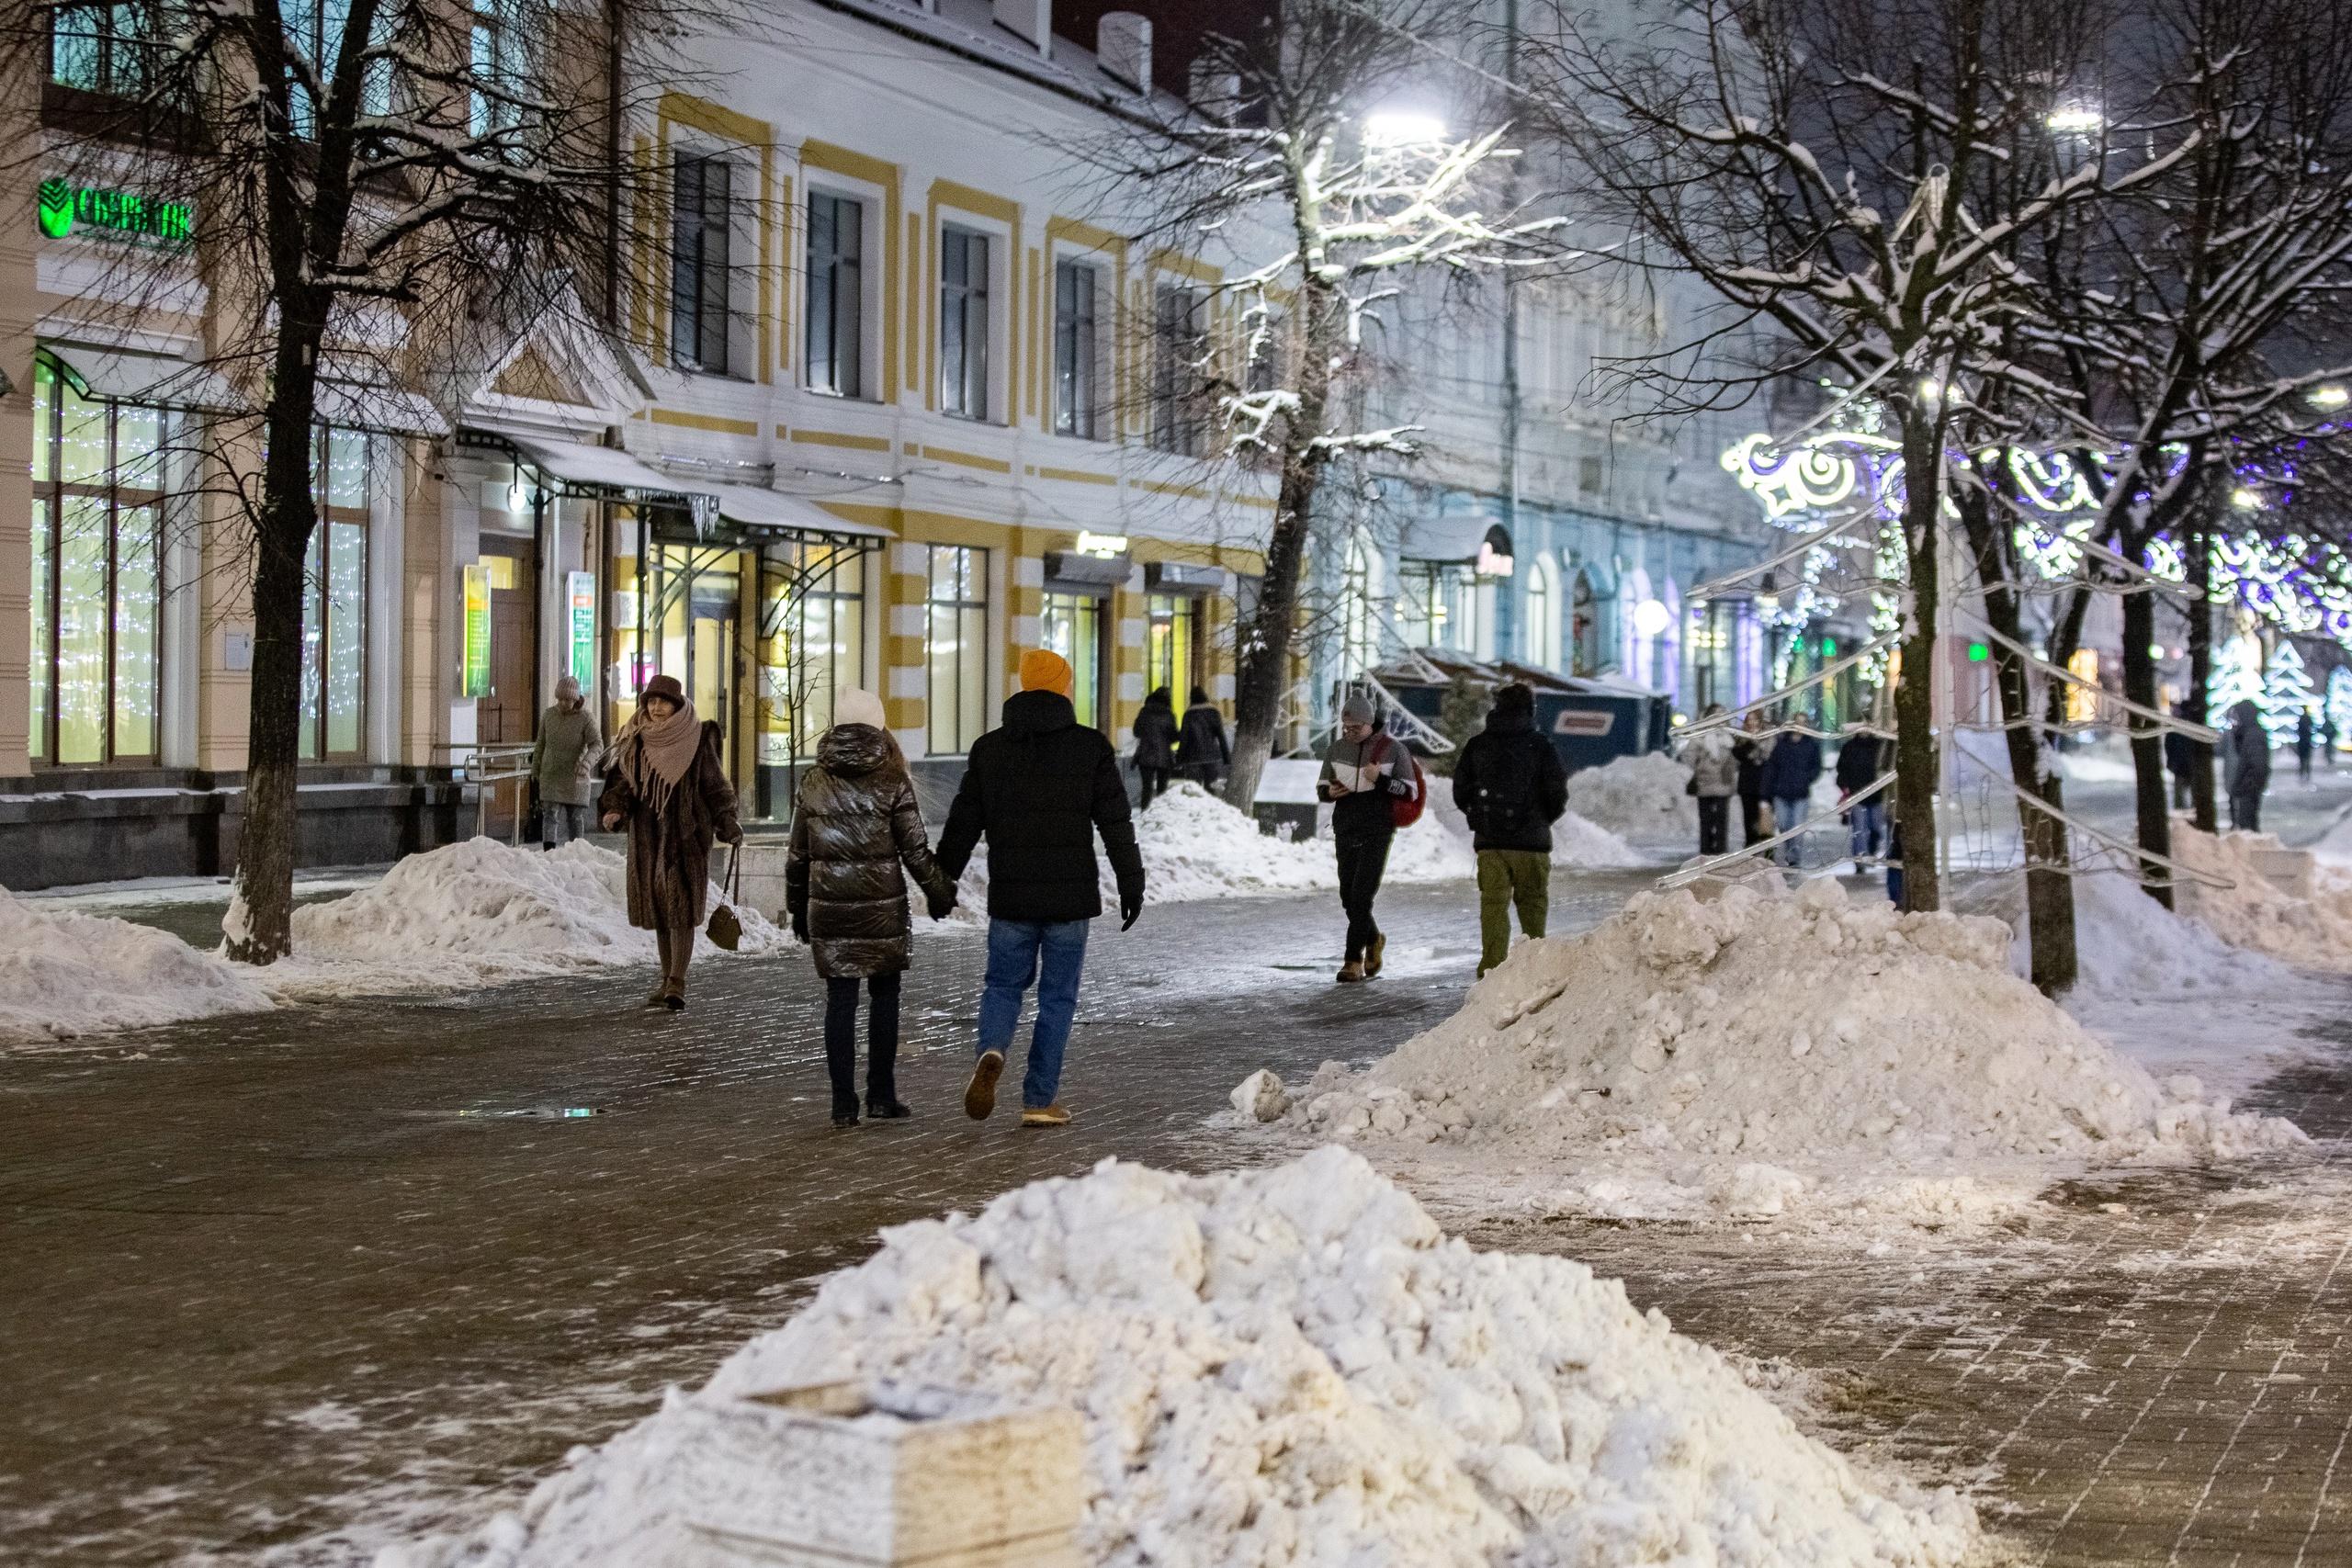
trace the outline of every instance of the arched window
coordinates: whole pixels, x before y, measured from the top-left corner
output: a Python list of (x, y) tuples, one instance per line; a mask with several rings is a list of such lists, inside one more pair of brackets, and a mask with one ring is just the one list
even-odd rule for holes
[(1531, 559), (1523, 604), (1524, 626), (1521, 648), (1527, 662), (1546, 669), (1558, 669), (1561, 656), (1560, 606), (1557, 601), (1557, 571), (1549, 551), (1540, 551)]
[(1570, 673), (1581, 675), (1597, 674), (1601, 661), (1602, 633), (1600, 622), (1600, 604), (1589, 577), (1580, 569), (1574, 576), (1571, 590), (1572, 659)]

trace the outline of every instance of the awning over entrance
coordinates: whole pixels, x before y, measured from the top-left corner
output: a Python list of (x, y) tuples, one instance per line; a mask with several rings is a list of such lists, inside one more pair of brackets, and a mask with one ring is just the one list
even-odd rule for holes
[(689, 504), (695, 494), (708, 494), (708, 489), (671, 479), (621, 450), (554, 440), (510, 438), (510, 444), (526, 461), (538, 467), (576, 494), (624, 500)]
[(322, 378), (316, 386), (316, 413), (321, 422), (341, 428), (394, 434), (436, 437), (449, 434), (450, 425), (437, 409), (423, 395), (390, 385), (371, 385), (344, 380)]
[(243, 412), (246, 407), (224, 377), (209, 367), (171, 357), (68, 344), (43, 344), (43, 347), (82, 395), (94, 400), (188, 409), (207, 412)]
[(754, 487), (718, 486), (716, 491), (720, 516), (751, 529), (784, 532), (805, 536), (826, 536), (882, 539), (893, 536), (888, 530), (873, 525), (841, 519), (805, 499)]

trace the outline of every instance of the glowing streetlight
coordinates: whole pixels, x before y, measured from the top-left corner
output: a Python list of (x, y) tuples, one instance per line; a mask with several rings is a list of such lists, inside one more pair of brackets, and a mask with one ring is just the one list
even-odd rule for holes
[(2260, 510), (2264, 503), (2259, 494), (2251, 489), (2241, 487), (2233, 491), (2232, 504), (2240, 510)]
[(1635, 605), (1633, 617), (1634, 629), (1639, 636), (1647, 638), (1654, 638), (1663, 634), (1671, 624), (1671, 615), (1663, 602), (1655, 598), (1645, 598)]
[(1446, 137), (1445, 122), (1433, 115), (1402, 110), (1379, 112), (1367, 117), (1364, 129), (1365, 141), (1369, 146), (1390, 149), (1442, 142)]
[(2315, 406), (2325, 409), (2335, 409), (2344, 407), (2352, 402), (2352, 390), (2341, 385), (2330, 384), (2318, 387), (2310, 394), (2310, 400)]
[(2098, 131), (2104, 126), (2104, 117), (2098, 109), (2078, 107), (2053, 111), (2046, 118), (2046, 128), (2056, 132), (2073, 134), (2086, 134)]

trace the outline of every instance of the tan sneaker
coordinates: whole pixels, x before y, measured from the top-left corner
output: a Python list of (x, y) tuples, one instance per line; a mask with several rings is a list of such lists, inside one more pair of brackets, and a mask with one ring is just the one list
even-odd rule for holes
[(965, 1095), (964, 1104), (967, 1116), (976, 1121), (988, 1119), (994, 1109), (997, 1086), (1006, 1060), (1001, 1052), (992, 1050), (982, 1053), (978, 1059)]
[(1384, 960), (1385, 942), (1385, 935), (1374, 935), (1363, 960), (1363, 976), (1367, 979), (1377, 976), (1381, 971)]
[(1071, 1119), (1070, 1112), (1057, 1103), (1042, 1108), (1023, 1108), (1021, 1116), (1021, 1125), (1024, 1127), (1055, 1127), (1068, 1125)]
[(1366, 978), (1364, 965), (1361, 960), (1348, 960), (1335, 976), (1337, 981), (1342, 983), (1357, 983)]

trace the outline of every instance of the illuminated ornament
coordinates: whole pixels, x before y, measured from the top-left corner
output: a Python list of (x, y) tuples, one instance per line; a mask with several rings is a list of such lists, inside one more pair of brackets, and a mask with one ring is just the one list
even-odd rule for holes
[(1856, 459), (1813, 444), (1802, 446), (1792, 453), (1782, 453), (1767, 434), (1749, 435), (1722, 456), (1721, 464), (1746, 489), (1757, 496), (1770, 519), (1777, 521), (1793, 514), (1837, 506), (1856, 493), (1860, 479)]
[(2209, 713), (2217, 716), (2225, 716), (2239, 700), (2259, 700), (2263, 694), (2260, 646), (2252, 637), (2242, 634), (2223, 644), (2215, 653), (2208, 694)]
[(2281, 639), (2272, 655), (2258, 701), (2267, 728), (2291, 730), (2299, 717), (2316, 710), (2316, 697), (2300, 652), (2291, 640)]

